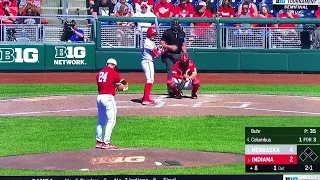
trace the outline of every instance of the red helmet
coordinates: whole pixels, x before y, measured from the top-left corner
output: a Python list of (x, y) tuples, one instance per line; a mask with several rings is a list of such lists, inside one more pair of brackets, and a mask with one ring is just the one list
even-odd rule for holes
[(188, 65), (190, 60), (190, 58), (188, 54), (189, 53), (182, 53), (180, 54), (180, 58), (179, 58), (181, 63), (185, 65)]
[(147, 31), (147, 37), (150, 38), (151, 36), (158, 35), (158, 34), (155, 27), (152, 26), (148, 28)]

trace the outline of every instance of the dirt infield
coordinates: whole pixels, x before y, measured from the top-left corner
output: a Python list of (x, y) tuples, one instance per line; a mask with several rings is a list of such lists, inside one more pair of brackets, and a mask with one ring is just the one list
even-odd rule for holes
[[(122, 94), (116, 96), (118, 111), (118, 115), (123, 116), (171, 116), (196, 115), (200, 116), (209, 115), (219, 115), (232, 116), (236, 115), (243, 116), (251, 115), (262, 116), (319, 116), (320, 98), (316, 97), (290, 96), (256, 95), (224, 94), (202, 94), (195, 100), (187, 96), (182, 99), (175, 99), (169, 98), (165, 95), (152, 95), (157, 103), (157, 106), (145, 106), (140, 103), (142, 95), (136, 94)], [(96, 101), (96, 95), (71, 95), (69, 96), (36, 97), (2, 100), (0, 102), (0, 116), (97, 116)]]
[[(18, 156), (0, 158), (0, 167), (27, 169), (61, 170), (76, 170), (85, 171), (106, 170), (110, 171), (115, 170), (150, 169), (161, 168), (184, 167), (205, 166), (223, 165), (225, 164), (244, 163), (244, 156), (232, 154), (207, 152), (166, 149), (123, 149), (113, 150), (91, 149), (89, 150), (75, 151), (41, 154)], [(165, 162), (167, 161), (176, 161), (181, 164), (177, 165), (169, 166)]]

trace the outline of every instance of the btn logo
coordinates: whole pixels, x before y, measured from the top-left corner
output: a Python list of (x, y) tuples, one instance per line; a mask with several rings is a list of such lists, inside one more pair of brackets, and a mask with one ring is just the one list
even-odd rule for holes
[(78, 59), (85, 58), (86, 56), (86, 51), (85, 47), (79, 46), (74, 47), (70, 46), (64, 47), (66, 46), (56, 46), (55, 48), (56, 52), (55, 57), (57, 59), (66, 59), (64, 58), (70, 59), (74, 59), (74, 58)]
[(82, 46), (75, 46), (77, 47), (69, 46), (56, 46), (55, 49), (56, 52), (55, 55), (54, 65), (86, 65), (86, 63), (84, 59), (86, 56), (86, 48)]
[(37, 48), (0, 48), (0, 63), (37, 63), (39, 60), (39, 53)]

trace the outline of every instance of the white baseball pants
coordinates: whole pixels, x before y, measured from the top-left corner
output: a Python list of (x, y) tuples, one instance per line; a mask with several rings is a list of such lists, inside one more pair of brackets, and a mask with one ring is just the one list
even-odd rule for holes
[[(115, 100), (113, 95), (107, 94), (102, 94), (97, 96), (98, 119), (98, 123), (96, 129), (96, 140), (101, 142), (110, 143), (111, 135), (114, 127), (116, 123), (117, 109)], [(103, 128), (105, 125), (105, 133), (104, 138), (102, 138)]]
[(151, 61), (149, 61), (143, 60), (141, 63), (143, 71), (144, 71), (145, 76), (147, 83), (154, 83), (154, 73), (155, 75), (154, 68), (154, 63)]
[[(193, 86), (192, 88), (192, 81), (190, 80), (191, 81), (187, 81), (185, 84), (184, 89), (188, 90), (192, 90)], [(179, 83), (181, 83), (182, 80), (180, 79), (173, 78), (173, 80), (177, 86)]]

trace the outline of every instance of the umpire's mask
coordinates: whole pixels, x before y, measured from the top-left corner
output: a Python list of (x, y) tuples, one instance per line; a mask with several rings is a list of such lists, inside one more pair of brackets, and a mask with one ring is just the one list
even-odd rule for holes
[(178, 33), (180, 29), (180, 25), (178, 19), (173, 19), (171, 23), (171, 28), (173, 32), (173, 33), (177, 34)]

